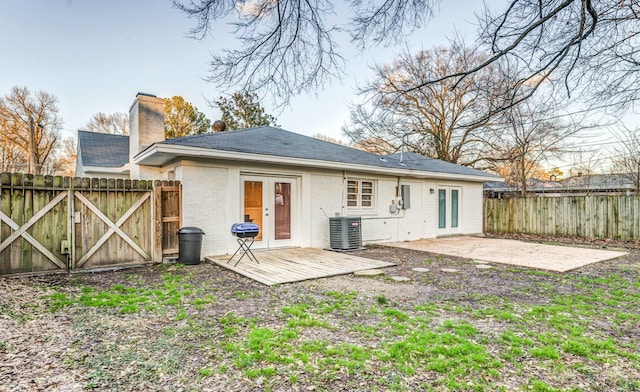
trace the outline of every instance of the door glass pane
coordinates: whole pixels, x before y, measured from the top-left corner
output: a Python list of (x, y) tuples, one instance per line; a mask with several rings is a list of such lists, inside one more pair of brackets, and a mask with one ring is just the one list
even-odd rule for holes
[(274, 202), (275, 240), (291, 239), (291, 183), (280, 182), (276, 182), (274, 187), (275, 191), (274, 198)]
[(259, 181), (244, 181), (244, 221), (256, 223), (260, 229), (259, 233), (255, 238), (256, 241), (262, 240), (263, 224), (262, 226), (263, 208), (263, 183)]
[(447, 227), (446, 226), (446, 190), (444, 189), (439, 189), (438, 192), (438, 227), (442, 229)]
[(451, 192), (451, 227), (453, 228), (457, 228), (458, 226), (458, 192), (460, 191), (452, 189)]

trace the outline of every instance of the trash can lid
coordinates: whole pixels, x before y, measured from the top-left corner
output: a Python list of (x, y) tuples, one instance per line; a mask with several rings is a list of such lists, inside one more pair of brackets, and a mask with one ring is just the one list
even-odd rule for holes
[(177, 233), (180, 234), (205, 234), (203, 230), (197, 227), (183, 227), (179, 229)]

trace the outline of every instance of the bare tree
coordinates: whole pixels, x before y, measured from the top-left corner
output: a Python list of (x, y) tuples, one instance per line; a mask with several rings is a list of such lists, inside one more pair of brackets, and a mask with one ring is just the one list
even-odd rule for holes
[(14, 172), (25, 171), (28, 165), (27, 156), (21, 151), (19, 147), (8, 138), (8, 134), (4, 131), (7, 127), (7, 120), (0, 117), (0, 136), (0, 172)]
[[(549, 84), (561, 86), (566, 96), (573, 96), (599, 107), (626, 108), (637, 98), (640, 91), (640, 74), (638, 66), (640, 62), (638, 27), (640, 16), (640, 4), (635, 1), (603, 0), (510, 0), (504, 10), (496, 13), (488, 10), (479, 18), (481, 47), (492, 53), (488, 58), (471, 65), (462, 71), (449, 74), (445, 78), (460, 82), (469, 76), (497, 62), (509, 65), (516, 80), (505, 93), (512, 97), (501, 110), (533, 96), (540, 87)], [(440, 83), (439, 78), (426, 83)]]
[[(27, 170), (28, 163), (26, 154), (20, 150), (19, 146), (14, 143), (12, 143), (3, 131), (0, 135), (0, 172), (18, 172)], [(5, 130), (4, 126), (0, 125), (0, 129)]]
[(579, 122), (560, 121), (555, 115), (557, 111), (553, 102), (527, 101), (510, 108), (500, 116), (501, 123), (493, 127), (494, 134), (492, 138), (487, 139), (486, 150), (489, 154), (487, 161), (492, 163), (492, 169), (501, 174), (511, 183), (519, 185), (521, 196), (525, 197), (527, 192), (527, 179), (532, 178), (546, 177), (546, 173), (541, 168), (542, 163), (552, 157), (558, 157), (573, 150), (575, 140), (573, 137), (586, 128)]
[[(267, 89), (285, 101), (293, 94), (312, 91), (322, 86), (332, 77), (340, 74), (344, 62), (333, 39), (337, 33), (347, 30), (360, 49), (372, 44), (387, 44), (396, 42), (427, 22), (433, 15), (440, 0), (353, 0), (342, 6), (340, 12), (348, 11), (346, 24), (336, 15), (331, 0), (258, 0), (238, 2), (234, 0), (174, 0), (175, 6), (197, 21), (191, 33), (200, 40), (213, 32), (216, 22), (228, 22), (235, 28), (234, 33), (240, 43), (240, 49), (230, 49), (212, 58), (211, 65), (211, 80), (223, 86), (236, 86), (239, 82), (246, 90)], [(577, 97), (589, 98), (593, 104), (625, 108), (638, 97), (640, 82), (638, 67), (640, 60), (638, 27), (640, 16), (640, 2), (625, 0), (509, 0), (499, 13), (485, 8), (478, 21), (481, 48), (492, 55), (443, 77), (460, 83), (470, 75), (498, 62), (517, 70), (517, 82), (504, 91), (512, 99), (503, 103), (508, 106), (514, 105), (534, 95), (539, 87), (548, 83), (559, 83), (565, 91)], [(415, 89), (442, 82), (441, 77), (410, 87)]]
[(75, 176), (76, 163), (77, 157), (77, 140), (73, 137), (63, 138), (61, 145), (58, 146), (56, 153), (56, 158), (53, 164), (53, 170), (56, 174), (66, 176)]
[(430, 16), (438, 0), (377, 0), (373, 1), (353, 0), (343, 6), (351, 12), (348, 23), (337, 16), (331, 0), (256, 0), (239, 2), (235, 0), (174, 0), (174, 5), (190, 18), (195, 19), (196, 25), (191, 31), (193, 37), (200, 39), (214, 33), (216, 23), (229, 22), (234, 28), (233, 32), (240, 45), (239, 49), (228, 49), (220, 54), (214, 54), (210, 63), (211, 73), (209, 80), (227, 88), (241, 85), (243, 90), (253, 92), (259, 89), (270, 91), (286, 103), (292, 95), (316, 90), (334, 77), (341, 75), (344, 61), (338, 50), (335, 38), (341, 31), (348, 30), (356, 42), (363, 48), (368, 42), (379, 43), (396, 42), (403, 34), (423, 25)]
[(361, 104), (353, 107), (350, 114), (350, 124), (343, 126), (342, 131), (350, 140), (355, 148), (382, 155), (391, 154), (400, 151), (403, 145), (404, 132), (409, 129), (409, 125), (405, 124), (394, 116), (388, 114), (382, 109), (378, 110), (370, 105), (365, 104)]
[(110, 114), (100, 112), (95, 114), (94, 114), (89, 122), (86, 126), (87, 130), (95, 132), (115, 134), (128, 135), (129, 133), (129, 116), (125, 113), (118, 112)]
[(344, 143), (340, 140), (336, 138), (320, 133), (318, 133), (312, 136), (312, 137), (316, 139), (340, 145), (344, 145)]
[(589, 176), (595, 173), (602, 163), (602, 151), (599, 151), (588, 148), (584, 148), (583, 146), (579, 146), (576, 151), (571, 153), (571, 160), (572, 164), (569, 170), (571, 176), (576, 175), (581, 175), (583, 174)]
[[(472, 166), (484, 158), (476, 153), (481, 149), (492, 117), (488, 115), (498, 97), (493, 94), (494, 88), (504, 82), (489, 68), (466, 79), (453, 88), (454, 80), (445, 80), (436, 84), (423, 84), (427, 80), (435, 79), (464, 68), (468, 61), (472, 61), (478, 56), (460, 47), (452, 47), (421, 51), (415, 54), (405, 52), (391, 64), (375, 67), (375, 76), (372, 82), (361, 91), (366, 103), (354, 109), (351, 116), (352, 124), (343, 128), (344, 133), (355, 143), (368, 149), (381, 148), (380, 152), (397, 151), (403, 146), (410, 151), (454, 163)], [(418, 89), (412, 89), (416, 85), (424, 85)]]
[(62, 121), (58, 116), (57, 100), (55, 96), (42, 90), (32, 93), (25, 87), (13, 87), (7, 95), (0, 98), (0, 121), (2, 137), (2, 142), (21, 152), (27, 158), (28, 166), (26, 171), (29, 173), (38, 174), (47, 172), (54, 149), (58, 140), (58, 131), (61, 127)]
[(613, 169), (618, 172), (624, 175), (633, 182), (636, 195), (640, 195), (640, 129), (631, 129), (624, 127), (614, 133), (619, 142), (613, 150)]

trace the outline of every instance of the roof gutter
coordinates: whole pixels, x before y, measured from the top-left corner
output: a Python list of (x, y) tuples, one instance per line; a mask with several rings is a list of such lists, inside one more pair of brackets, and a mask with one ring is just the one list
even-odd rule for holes
[[(357, 171), (361, 172), (421, 178), (444, 179), (453, 179), (477, 182), (504, 181), (501, 177), (468, 175), (426, 171), (403, 168), (389, 168), (360, 164), (354, 164), (339, 162), (268, 155), (246, 153), (223, 150), (209, 149), (204, 149), (196, 147), (161, 144), (154, 144), (138, 154), (133, 159), (134, 163), (139, 165), (160, 166), (172, 159), (180, 156), (185, 157), (211, 158), (245, 162), (280, 164), (329, 169)], [(166, 155), (171, 157), (156, 159), (159, 155)]]
[(83, 172), (101, 172), (105, 173), (124, 174), (128, 174), (130, 169), (128, 163), (118, 167), (93, 166), (83, 165)]

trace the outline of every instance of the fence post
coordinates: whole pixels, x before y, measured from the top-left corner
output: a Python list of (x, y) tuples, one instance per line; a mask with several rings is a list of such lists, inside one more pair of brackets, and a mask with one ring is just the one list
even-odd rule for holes
[(156, 180), (152, 188), (152, 229), (153, 233), (152, 248), (152, 261), (160, 263), (163, 257), (162, 246), (163, 229), (162, 224), (162, 181)]

